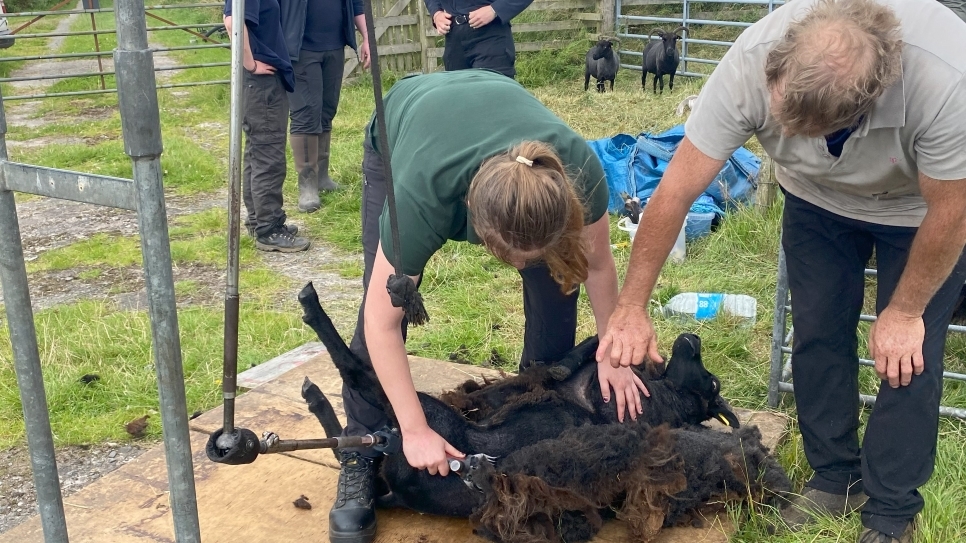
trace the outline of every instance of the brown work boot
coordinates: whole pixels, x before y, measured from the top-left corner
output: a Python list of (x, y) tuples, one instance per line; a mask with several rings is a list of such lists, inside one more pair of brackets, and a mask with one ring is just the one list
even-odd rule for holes
[(904, 530), (898, 537), (894, 537), (874, 529), (868, 528), (864, 528), (859, 537), (857, 543), (911, 543), (913, 538), (913, 534), (915, 530), (915, 521), (910, 521)]
[(318, 161), (317, 165), (318, 181), (318, 187), (320, 191), (333, 191), (341, 189), (341, 185), (338, 184), (331, 179), (328, 172), (330, 159), (331, 131), (317, 134), (318, 140)]
[(841, 518), (859, 509), (869, 498), (862, 492), (841, 495), (828, 493), (814, 488), (806, 488), (802, 495), (794, 497), (790, 502), (781, 512), (781, 516), (788, 528), (793, 531), (799, 530), (804, 526), (814, 521), (816, 516), (823, 515)]
[(310, 213), (318, 210), (321, 206), (319, 195), (319, 174), (318, 170), (319, 140), (316, 134), (290, 134), (290, 140), (295, 167), (298, 177), (299, 196), (298, 201), (298, 209), (303, 212)]

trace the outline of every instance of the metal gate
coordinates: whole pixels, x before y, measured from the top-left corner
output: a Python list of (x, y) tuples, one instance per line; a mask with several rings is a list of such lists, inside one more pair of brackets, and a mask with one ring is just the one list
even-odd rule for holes
[(137, 211), (160, 404), (170, 496), (176, 542), (200, 542), (181, 352), (161, 170), (162, 144), (152, 51), (148, 47), (143, 0), (118, 0), (115, 10), (117, 49), (113, 51), (125, 152), (132, 159), (133, 180), (54, 169), (8, 161), (6, 145), (6, 120), (0, 96), (0, 280), (3, 288), (15, 368), (22, 404), (33, 474), (46, 543), (67, 543), (68, 537), (29, 292), (14, 191)]

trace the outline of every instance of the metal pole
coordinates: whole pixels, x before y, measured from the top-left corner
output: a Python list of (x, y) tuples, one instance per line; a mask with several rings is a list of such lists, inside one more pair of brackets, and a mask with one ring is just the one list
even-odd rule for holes
[(121, 0), (115, 6), (115, 19), (117, 31), (117, 46), (114, 57), (125, 152), (132, 160), (141, 244), (159, 395), (171, 507), (174, 524), (175, 541), (179, 543), (200, 543), (200, 534), (193, 471), (180, 342), (160, 159), (162, 148), (159, 114), (152, 52), (148, 48), (143, 0)]
[(243, 53), (245, 23), (244, 18), (238, 19), (234, 14), (245, 13), (245, 0), (232, 0), (231, 59), (231, 91), (229, 137), (229, 178), (228, 245), (225, 304), (223, 379), (222, 383), (224, 404), (223, 432), (224, 440), (219, 445), (226, 449), (231, 445), (230, 441), (234, 427), (234, 404), (237, 386), (238, 329), (240, 306), (238, 284), (239, 270), (240, 214), (242, 182), (242, 125), (244, 112)]
[(768, 407), (777, 408), (779, 401), (779, 382), (781, 378), (784, 355), (783, 350), (787, 317), (786, 307), (789, 290), (785, 254), (780, 244), (779, 247), (775, 308), (771, 346), (771, 362), (768, 388), (767, 403)]
[[(95, 51), (100, 53), (98, 33), (97, 35), (96, 30), (97, 32), (95, 17), (93, 10), (90, 14), (92, 30), (95, 32), (93, 36), (94, 37)], [(100, 81), (102, 90), (106, 89), (105, 78), (104, 79), (102, 59), (101, 56), (97, 56), (98, 67), (98, 71), (100, 74)], [(85, 0), (88, 9), (99, 9), (99, 0)]]
[[(15, 369), (21, 399), (34, 482), (37, 494), (45, 543), (67, 543), (68, 537), (51, 430), (32, 309), (30, 301), (21, 236), (13, 191), (5, 190), (5, 183), (0, 178), (0, 281), (3, 291)], [(0, 160), (7, 160), (5, 114), (0, 95)]]
[[(689, 30), (682, 40), (681, 48), (682, 46), (681, 56), (683, 60), (683, 72), (688, 72), (688, 41), (691, 37)], [(681, 25), (686, 27), (690, 17), (690, 9), (689, 0), (684, 0), (683, 4), (682, 21)]]

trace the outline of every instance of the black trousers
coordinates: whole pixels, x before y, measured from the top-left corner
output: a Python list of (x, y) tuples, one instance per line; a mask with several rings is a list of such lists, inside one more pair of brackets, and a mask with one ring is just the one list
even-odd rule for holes
[(923, 507), (924, 501), (917, 489), (931, 477), (935, 461), (945, 339), (953, 307), (966, 277), (966, 260), (962, 257), (925, 310), (924, 373), (913, 377), (910, 385), (893, 389), (886, 381), (881, 382), (861, 448), (857, 433), (859, 425), (857, 330), (864, 294), (864, 269), (875, 249), (877, 272), (876, 313), (885, 309), (907, 263), (908, 254), (917, 229), (874, 224), (841, 217), (786, 193), (782, 242), (786, 255), (794, 327), (793, 364), (794, 394), (806, 457), (816, 474), (806, 485), (836, 495), (864, 490), (870, 497), (862, 512), (863, 525), (897, 537), (909, 522)]
[(337, 112), (341, 92), (345, 59), (344, 48), (321, 52), (299, 50), (299, 60), (293, 63), (296, 84), (294, 92), (289, 94), (291, 126), (290, 134), (319, 134), (332, 131), (332, 121)]
[[(524, 345), (520, 366), (522, 370), (534, 361), (557, 361), (575, 345), (576, 333), (578, 292), (564, 295), (545, 265), (537, 265), (519, 271), (523, 281), (525, 325)], [(350, 350), (368, 360), (363, 326), (365, 298), (379, 241), (379, 219), (386, 201), (387, 188), (383, 171), (382, 158), (366, 140), (364, 144), (362, 221), (365, 270), (363, 278), (364, 293), (353, 338), (350, 343)], [(359, 393), (343, 384), (343, 401), (348, 423), (342, 435), (362, 435), (380, 429), (388, 424), (388, 419), (380, 406), (372, 405), (361, 397)], [(405, 340), (408, 323), (404, 319), (401, 331)], [(371, 450), (361, 449), (359, 453), (376, 456)], [(376, 288), (386, 288), (381, 284)]]
[(285, 224), (286, 215), (283, 209), (283, 196), (282, 191), (287, 169), (286, 154), (288, 110), (288, 96), (283, 84), (280, 74), (254, 75), (245, 70), (243, 81), (245, 88), (243, 126), (245, 137), (243, 180), (243, 198), (247, 213), (245, 224), (249, 228), (254, 227), (257, 236), (269, 234), (277, 225)]
[[(466, 22), (466, 15), (454, 15), (450, 30), (445, 36), (445, 45), (443, 59), (445, 71), (451, 71), (474, 68), (485, 68), (499, 72), (511, 78), (515, 77), (515, 47), (510, 24), (504, 24), (496, 20), (481, 28), (474, 29)], [(465, 22), (456, 23), (457, 20)]]

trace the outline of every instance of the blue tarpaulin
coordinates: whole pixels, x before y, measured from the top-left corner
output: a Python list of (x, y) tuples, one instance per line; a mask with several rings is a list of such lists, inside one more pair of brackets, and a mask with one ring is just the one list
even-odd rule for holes
[[(620, 193), (638, 196), (643, 206), (656, 188), (661, 179), (668, 164), (684, 135), (683, 123), (657, 135), (645, 132), (636, 137), (626, 134), (618, 134), (612, 137), (588, 141), (603, 165), (610, 193), (609, 209), (610, 213), (617, 213), (625, 207)], [(750, 204), (754, 199), (760, 167), (760, 159), (742, 146), (731, 157), (705, 192), (692, 204), (686, 229), (688, 240), (708, 234), (713, 218), (721, 219), (737, 203)]]

